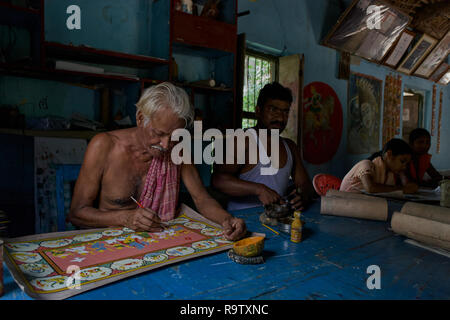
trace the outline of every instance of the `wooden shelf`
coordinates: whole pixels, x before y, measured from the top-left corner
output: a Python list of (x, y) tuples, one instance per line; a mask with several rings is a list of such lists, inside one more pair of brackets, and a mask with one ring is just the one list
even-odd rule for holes
[(163, 59), (141, 55), (136, 55), (112, 51), (96, 49), (88, 46), (75, 46), (52, 42), (45, 42), (44, 44), (47, 57), (48, 58), (63, 60), (80, 61), (90, 63), (101, 64), (147, 69), (159, 66), (168, 65), (170, 61)]
[(224, 51), (231, 53), (235, 53), (237, 46), (237, 29), (236, 25), (223, 22), (208, 18), (193, 15), (178, 11), (174, 11), (173, 16), (173, 29), (172, 38), (174, 42), (184, 44), (190, 46), (202, 47), (212, 49)]
[(194, 89), (194, 91), (216, 92), (223, 93), (231, 92), (233, 91), (232, 88), (224, 88), (219, 86), (213, 87), (195, 84), (187, 83), (181, 83), (175, 82), (174, 84), (181, 87), (189, 88)]
[(96, 135), (101, 132), (97, 131), (79, 130), (81, 131), (71, 130), (29, 130), (25, 129), (25, 130), (18, 129), (0, 128), (0, 134), (7, 134), (27, 136), (51, 137), (69, 138), (92, 139)]
[(88, 85), (92, 85), (116, 82), (132, 82), (136, 83), (142, 80), (140, 78), (115, 75), (101, 74), (52, 69), (48, 68), (42, 68), (24, 65), (0, 63), (0, 73), (14, 76), (32, 78), (44, 80), (48, 80), (59, 81), (69, 83), (76, 83)]

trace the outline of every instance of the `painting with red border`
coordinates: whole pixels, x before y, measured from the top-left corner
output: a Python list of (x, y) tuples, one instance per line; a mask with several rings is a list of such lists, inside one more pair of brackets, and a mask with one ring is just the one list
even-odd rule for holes
[[(64, 299), (71, 296), (139, 273), (184, 260), (229, 249), (233, 243), (223, 237), (221, 227), (205, 218), (188, 207), (183, 205), (178, 217), (168, 222), (169, 226), (161, 232), (136, 232), (127, 228), (120, 228), (94, 229), (42, 234), (12, 239), (8, 239), (5, 244), (5, 261), (15, 280), (24, 291), (33, 298), (42, 299)], [(74, 286), (78, 286), (77, 290), (73, 290)]]
[(303, 147), (303, 156), (306, 161), (313, 164), (321, 164), (330, 161), (337, 151), (341, 140), (343, 125), (343, 116), (342, 107), (337, 95), (333, 89), (328, 84), (321, 82), (313, 82), (304, 87), (303, 93), (303, 135), (302, 139)]

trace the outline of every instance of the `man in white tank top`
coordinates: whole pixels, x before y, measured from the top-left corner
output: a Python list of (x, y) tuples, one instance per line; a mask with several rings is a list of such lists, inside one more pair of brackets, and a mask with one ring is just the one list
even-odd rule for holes
[[(304, 209), (313, 193), (311, 181), (302, 163), (299, 149), (292, 140), (280, 137), (279, 150), (279, 164), (271, 162), (265, 165), (261, 159), (271, 154), (271, 148), (270, 129), (278, 129), (280, 134), (286, 128), (291, 104), (293, 100), (290, 89), (283, 87), (277, 81), (265, 86), (260, 92), (255, 110), (258, 121), (254, 131), (249, 129), (251, 133), (250, 138), (255, 139), (258, 146), (257, 164), (250, 164), (249, 157), (250, 151), (248, 138), (245, 142), (245, 164), (237, 164), (237, 150), (235, 142), (235, 159), (234, 164), (215, 165), (212, 183), (215, 188), (231, 197), (227, 210), (236, 210), (283, 202), (282, 198), (288, 196), (292, 207), (300, 210)], [(262, 145), (257, 135), (259, 129), (267, 129), (267, 149)], [(265, 167), (275, 168), (273, 175), (262, 175), (260, 170)]]

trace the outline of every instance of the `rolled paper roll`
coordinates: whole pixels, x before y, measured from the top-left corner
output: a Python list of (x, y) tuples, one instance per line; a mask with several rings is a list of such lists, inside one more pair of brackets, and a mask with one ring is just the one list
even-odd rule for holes
[(388, 217), (388, 204), (386, 199), (369, 197), (369, 199), (352, 197), (345, 198), (333, 196), (326, 196), (321, 198), (321, 208), (320, 213), (326, 215), (331, 215), (365, 219), (382, 221), (386, 221)]
[(380, 199), (380, 198), (363, 194), (359, 193), (351, 192), (344, 192), (332, 189), (327, 191), (326, 196), (331, 196), (344, 198), (353, 199), (371, 199), (375, 200)]
[(391, 222), (391, 226), (394, 232), (403, 235), (407, 237), (429, 245), (445, 249), (450, 251), (450, 224), (417, 216), (412, 215), (399, 212), (394, 212)]
[(408, 202), (401, 208), (401, 213), (423, 218), (440, 222), (450, 224), (450, 208), (446, 208), (437, 206), (421, 204), (419, 203)]

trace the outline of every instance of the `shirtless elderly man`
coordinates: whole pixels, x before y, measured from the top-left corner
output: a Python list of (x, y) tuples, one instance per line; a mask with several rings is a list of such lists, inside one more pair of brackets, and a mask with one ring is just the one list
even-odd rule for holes
[[(82, 227), (126, 227), (138, 231), (162, 231), (161, 222), (175, 218), (177, 206), (180, 178), (182, 179), (200, 213), (209, 219), (221, 225), (224, 229), (224, 235), (227, 239), (234, 240), (241, 238), (246, 232), (245, 222), (229, 214), (208, 194), (202, 183), (198, 172), (193, 164), (175, 165), (171, 160), (171, 150), (175, 144), (171, 139), (172, 131), (189, 126), (193, 118), (193, 109), (185, 91), (169, 83), (162, 83), (146, 90), (137, 104), (137, 127), (103, 133), (95, 136), (88, 146), (74, 192), (69, 219), (75, 225)], [(146, 209), (138, 208), (130, 196), (140, 201)]]

